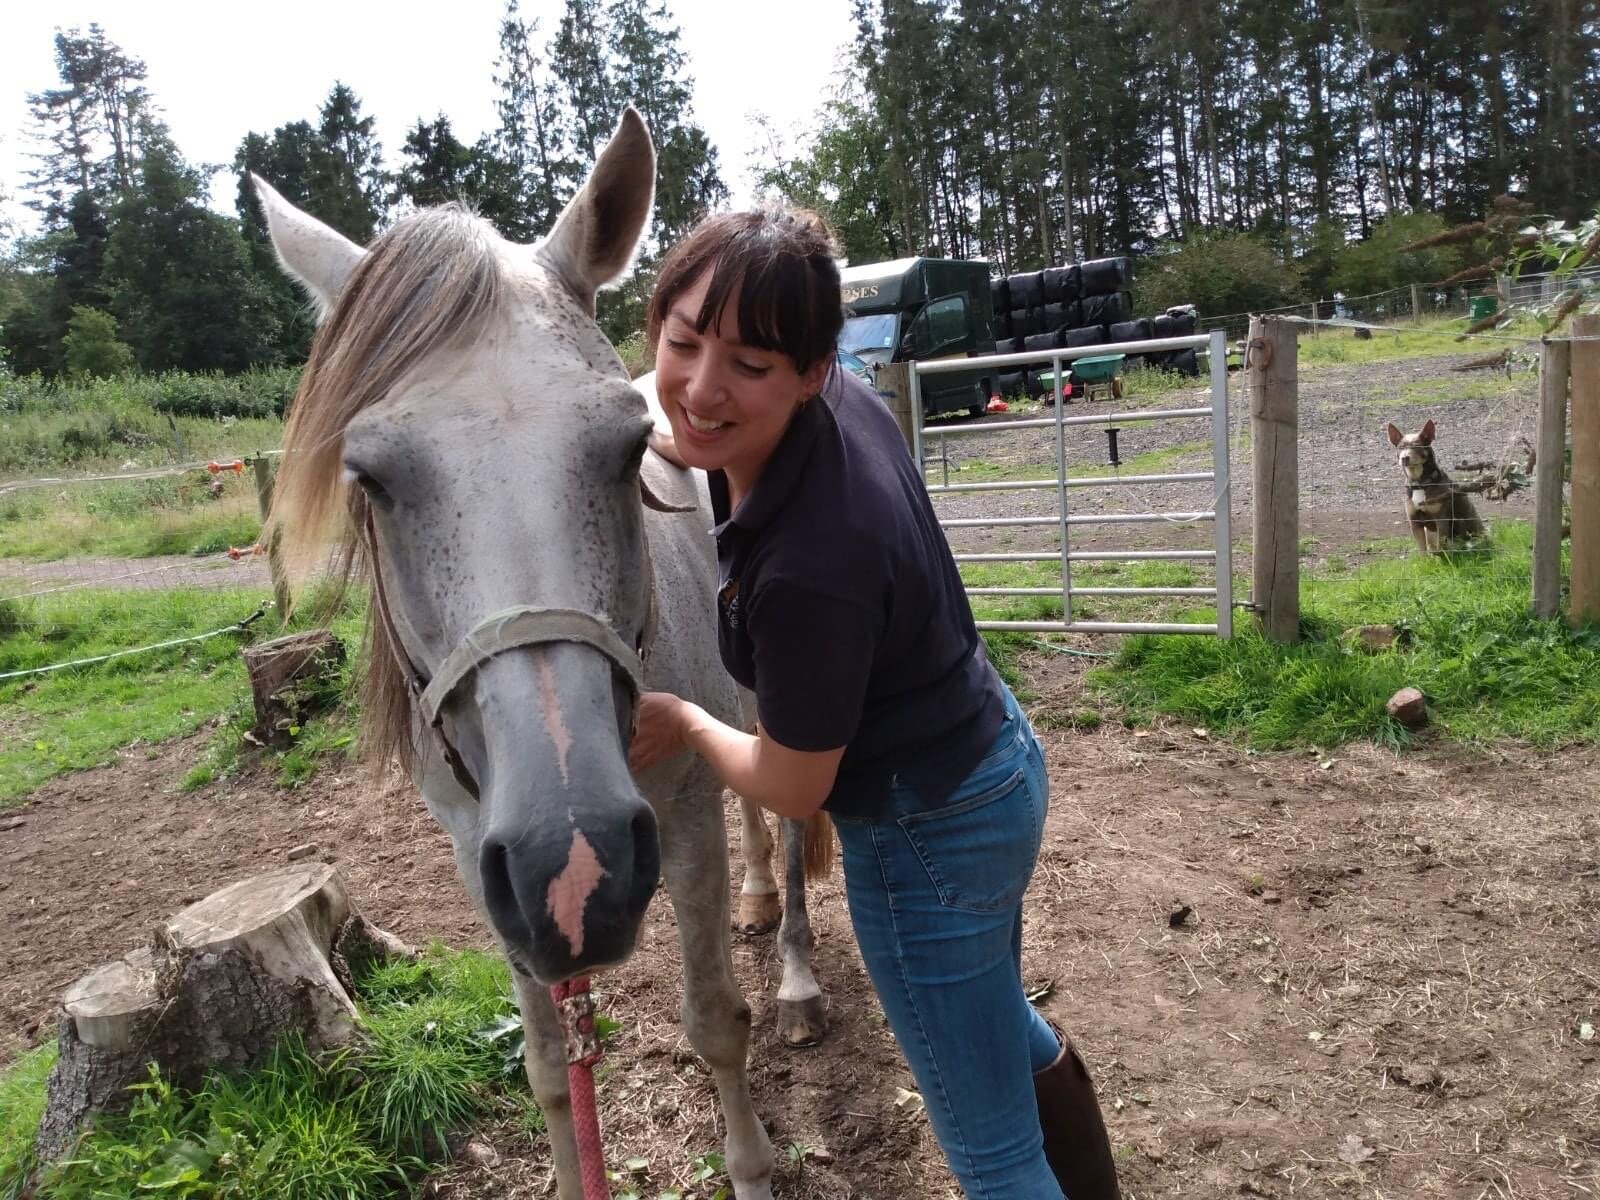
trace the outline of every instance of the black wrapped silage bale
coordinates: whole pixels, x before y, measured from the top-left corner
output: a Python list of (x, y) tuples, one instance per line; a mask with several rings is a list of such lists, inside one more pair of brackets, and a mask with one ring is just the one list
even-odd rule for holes
[(1009, 283), (1006, 278), (991, 279), (991, 292), (992, 308), (995, 313), (1009, 312), (1012, 307), (1010, 296)]
[(1067, 331), (1064, 338), (1064, 344), (1066, 348), (1079, 348), (1105, 344), (1106, 338), (1103, 326), (1096, 325), (1074, 329)]
[(1068, 303), (1079, 298), (1079, 288), (1080, 272), (1077, 264), (1067, 266), (1046, 268), (1043, 273), (1043, 290), (1046, 303)]
[(1027, 308), (1042, 308), (1045, 303), (1042, 271), (1008, 276), (1010, 303), (1013, 310)]
[(1044, 329), (1048, 332), (1070, 327), (1076, 306), (1064, 303), (1047, 303), (1042, 310)]
[(1128, 321), (1133, 319), (1131, 297), (1127, 292), (1115, 292), (1108, 294), (1087, 296), (1082, 299), (1082, 325), (1110, 325)]
[(1152, 319), (1153, 337), (1166, 338), (1190, 336), (1195, 333), (1196, 321), (1192, 312), (1177, 315), (1167, 314)]
[(1196, 350), (1192, 348), (1171, 352), (1165, 364), (1166, 369), (1188, 376), (1197, 376), (1199, 372)]
[(1092, 260), (1080, 264), (1080, 296), (1087, 297), (1110, 294), (1128, 290), (1133, 282), (1130, 262), (1125, 256)]
[(1148, 340), (1153, 336), (1153, 322), (1147, 318), (1140, 318), (1133, 320), (1111, 324), (1108, 330), (1108, 342), (1118, 343)]
[(1010, 313), (1012, 336), (1026, 336), (1041, 332), (1043, 328), (1042, 309), (1015, 309)]

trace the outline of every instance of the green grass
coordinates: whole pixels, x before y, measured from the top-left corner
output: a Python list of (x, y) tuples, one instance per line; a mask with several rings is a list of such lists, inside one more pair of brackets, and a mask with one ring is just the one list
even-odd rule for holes
[[(224, 473), (214, 478), (202, 471), (150, 480), (41, 487), (0, 495), (0, 558), (48, 561), (77, 556), (146, 557), (158, 555), (203, 555), (254, 544), (261, 530), (253, 478), (248, 469), (244, 474)], [(212, 495), (212, 482), (220, 482), (220, 495)]]
[[(48, 1171), (40, 1195), (57, 1200), (94, 1200), (147, 1194), (196, 1199), (272, 1197), (276, 1200), (383, 1200), (408, 1194), (445, 1150), (445, 1134), (490, 1116), (533, 1112), (510, 1046), (518, 1026), (504, 962), (477, 952), (452, 953), (436, 948), (417, 961), (376, 967), (359, 983), (364, 1035), (349, 1047), (315, 1058), (294, 1042), (284, 1043), (261, 1069), (244, 1075), (210, 1077), (193, 1093), (156, 1078), (139, 1087), (130, 1113), (101, 1119), (67, 1157)], [(0, 1167), (23, 1160), (42, 1099), (43, 1072), (30, 1056), (0, 1079), (0, 1096), (14, 1099), (0, 1128)]]
[[(1072, 581), (1075, 587), (1103, 586), (1118, 587), (1186, 587), (1207, 585), (1210, 579), (1198, 577), (1194, 567), (1182, 562), (1144, 561), (1123, 562), (1099, 561), (1073, 564)], [(1192, 608), (1193, 599), (1181, 597), (1122, 597), (1086, 596), (1074, 598), (1074, 617), (1086, 620), (1178, 620), (1174, 614)], [(961, 565), (962, 581), (969, 587), (1060, 587), (1059, 565), (1052, 563), (985, 563)], [(972, 611), (977, 620), (1061, 620), (1062, 608), (1059, 596), (972, 596)]]
[(34, 1133), (45, 1106), (45, 1082), (56, 1060), (56, 1047), (53, 1042), (30, 1050), (0, 1073), (0, 1200), (16, 1200), (21, 1184), (34, 1165), (32, 1146)]
[[(1120, 467), (1114, 469), (1103, 463), (1076, 464), (1068, 467), (1068, 478), (1098, 477), (1119, 473), (1127, 475), (1169, 473), (1180, 459), (1198, 454), (1209, 454), (1210, 441), (1191, 441), (1122, 457)], [(979, 459), (968, 459), (950, 471), (950, 483), (1010, 482), (1054, 478), (1055, 468), (1054, 461), (1018, 464), (1001, 464)], [(942, 466), (932, 462), (926, 472), (930, 487), (944, 483)]]
[(1496, 372), (1483, 375), (1472, 375), (1416, 381), (1405, 385), (1391, 396), (1370, 397), (1367, 403), (1384, 407), (1424, 405), (1431, 407), (1460, 401), (1505, 399), (1515, 395), (1516, 384)]
[[(239, 652), (242, 636), (231, 632), (210, 639), (82, 667), (0, 682), (0, 808), (55, 775), (115, 761), (117, 749), (136, 743), (150, 744), (188, 733), (227, 708), (247, 685)], [(253, 614), (264, 599), (257, 590), (173, 591), (85, 590), (8, 603), (0, 614), (0, 673), (77, 660), (208, 632)]]
[[(1509, 737), (1542, 747), (1600, 739), (1600, 629), (1570, 630), (1564, 622), (1537, 622), (1530, 614), (1530, 531), (1520, 523), (1496, 525), (1493, 549), (1441, 558), (1412, 557), (1380, 562), (1302, 585), (1302, 642), (1288, 647), (1264, 640), (1245, 621), (1232, 641), (1195, 637), (1137, 637), (1127, 640), (1115, 664), (1091, 673), (1091, 682), (1142, 721), (1166, 714), (1237, 736), (1262, 749), (1314, 746), (1325, 749), (1357, 738), (1400, 747), (1415, 737), (1386, 714), (1384, 703), (1400, 687), (1417, 686), (1427, 695), (1434, 727), (1452, 739), (1477, 745)], [(1393, 623), (1408, 640), (1402, 649), (1371, 655), (1355, 647), (1345, 632), (1362, 624)]]
[[(184, 785), (197, 787), (230, 773), (238, 763), (252, 715), (249, 686), (239, 652), (247, 637), (227, 632), (207, 640), (47, 674), (0, 682), (0, 809), (56, 775), (115, 762), (118, 750), (133, 745), (152, 745), (191, 732), (220, 715), (223, 721)], [(253, 614), (267, 597), (253, 589), (124, 590), (86, 589), (0, 605), (0, 673), (76, 660), (207, 632)], [(353, 700), (307, 723), (289, 750), (271, 756), (285, 787), (303, 782), (326, 755), (351, 750), (356, 716)], [(363, 602), (354, 598), (330, 617), (316, 597), (310, 597), (300, 608), (290, 630), (329, 624), (353, 657), (364, 620)], [(251, 630), (256, 638), (280, 633), (276, 615), (269, 611)], [(331, 687), (342, 693), (349, 683), (349, 662)]]
[(0, 479), (63, 473), (99, 473), (116, 470), (128, 462), (148, 466), (244, 454), (277, 447), (281, 443), (283, 407), (299, 375), (295, 368), (278, 368), (235, 376), (145, 375), (56, 386), (33, 378), (0, 378)]
[[(1470, 324), (1464, 317), (1441, 321), (1429, 319), (1416, 326), (1402, 321), (1394, 326), (1395, 332), (1373, 332), (1371, 339), (1357, 339), (1351, 331), (1342, 329), (1324, 329), (1314, 335), (1307, 328), (1300, 331), (1298, 342), (1298, 363), (1301, 368), (1337, 365), (1347, 365), (1449, 355), (1485, 355), (1503, 347), (1507, 343), (1481, 339), (1458, 342), (1454, 339)], [(1496, 331), (1500, 336), (1538, 337), (1538, 323), (1529, 317), (1517, 317), (1508, 327)]]

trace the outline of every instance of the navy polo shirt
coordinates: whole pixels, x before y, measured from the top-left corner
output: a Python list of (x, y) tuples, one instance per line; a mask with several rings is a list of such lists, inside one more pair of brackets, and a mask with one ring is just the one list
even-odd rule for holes
[(778, 743), (801, 752), (847, 747), (825, 809), (841, 817), (875, 818), (892, 783), (908, 784), (932, 807), (942, 804), (997, 738), (1004, 714), (1001, 686), (978, 635), (954, 560), (897, 424), (873, 389), (849, 373), (833, 368), (821, 394), (799, 408), (751, 491), (730, 515), (727, 479), (721, 471), (709, 472), (719, 563), (719, 639), (723, 663), (733, 678), (756, 694), (760, 726)]

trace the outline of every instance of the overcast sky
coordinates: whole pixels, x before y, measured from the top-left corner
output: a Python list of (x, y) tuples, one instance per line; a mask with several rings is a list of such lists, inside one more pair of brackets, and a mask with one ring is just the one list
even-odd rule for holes
[[(26, 94), (54, 86), (53, 29), (98, 21), (113, 41), (148, 64), (148, 84), (182, 150), (193, 162), (228, 163), (247, 131), (267, 132), (285, 122), (312, 118), (335, 78), (355, 89), (366, 113), (376, 117), (387, 164), (394, 164), (405, 132), (417, 118), (447, 113), (458, 136), (469, 143), (494, 123), (492, 70), (504, 0), (447, 0), (427, 5), (338, 0), (274, 0), (264, 3), (219, 3), (215, 0), (8, 0), (0, 40), (0, 189), (17, 201), (30, 163)], [(762, 0), (667, 0), (679, 24), (695, 85), (695, 115), (718, 151), (736, 204), (750, 198), (748, 164), (757, 140), (748, 115), (765, 111), (780, 129), (802, 134), (827, 92), (839, 50), (853, 37), (849, 0), (821, 0), (781, 6)], [(562, 0), (522, 0), (523, 19), (538, 18), (543, 43), (559, 21)], [(226, 180), (217, 190), (221, 208), (231, 207), (232, 187)], [(399, 19), (401, 11), (430, 12), (426, 17)]]

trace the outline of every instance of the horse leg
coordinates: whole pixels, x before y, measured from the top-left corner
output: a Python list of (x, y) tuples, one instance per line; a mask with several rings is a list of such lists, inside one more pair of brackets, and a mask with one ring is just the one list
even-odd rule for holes
[[(547, 990), (513, 967), (512, 980), (524, 1031), (524, 1066), (533, 1091), (543, 1113), (556, 1175), (559, 1200), (584, 1200), (568, 1087), (564, 1040), (556, 1012)], [(446, 774), (430, 769), (419, 782), (428, 809), (450, 835), (459, 875), (485, 926), (494, 929), (487, 915), (478, 863), (479, 840), (478, 805)]]
[(737, 926), (741, 933), (752, 935), (766, 933), (778, 926), (781, 914), (777, 882), (772, 868), (773, 842), (763, 809), (751, 801), (739, 796), (741, 823), (741, 849), (744, 869)]
[(569, 1092), (564, 1040), (558, 1014), (546, 988), (530, 978), (514, 972), (513, 977), (525, 1035), (524, 1064), (532, 1089), (541, 1109), (550, 1143), (559, 1200), (583, 1200), (584, 1193)]
[(682, 1020), (690, 1042), (712, 1070), (727, 1128), (725, 1157), (736, 1200), (772, 1200), (771, 1183), (775, 1157), (766, 1132), (754, 1110), (746, 1071), (752, 1013), (735, 983), (730, 952), (727, 847), (720, 806), (691, 790), (675, 802), (659, 823), (664, 879), (676, 913), (685, 980)]
[(782, 827), (785, 856), (785, 886), (782, 922), (779, 938), (783, 956), (783, 973), (779, 993), (779, 1028), (782, 1039), (791, 1047), (808, 1047), (820, 1044), (829, 1029), (822, 993), (812, 970), (811, 957), (815, 944), (806, 906), (806, 881), (804, 865), (806, 824), (801, 821), (784, 818)]

